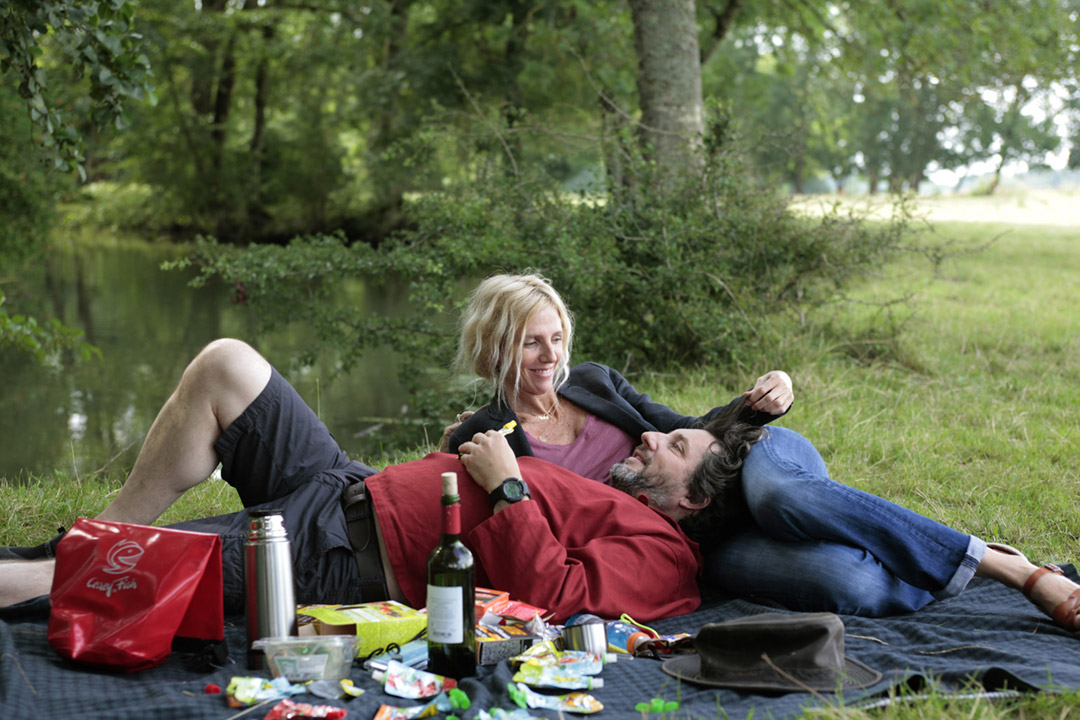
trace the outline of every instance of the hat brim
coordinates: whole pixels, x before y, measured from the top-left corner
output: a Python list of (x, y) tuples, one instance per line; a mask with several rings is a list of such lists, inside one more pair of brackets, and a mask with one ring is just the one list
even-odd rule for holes
[(695, 653), (666, 660), (662, 666), (663, 672), (679, 679), (698, 684), (717, 687), (775, 692), (804, 692), (811, 690), (818, 692), (834, 692), (840, 690), (862, 689), (874, 685), (883, 678), (881, 673), (857, 661), (845, 657), (845, 666), (839, 674), (831, 670), (815, 673), (800, 671), (789, 673), (774, 672), (763, 678), (761, 670), (751, 671), (742, 674), (728, 673), (720, 677), (703, 677), (700, 670), (701, 658)]

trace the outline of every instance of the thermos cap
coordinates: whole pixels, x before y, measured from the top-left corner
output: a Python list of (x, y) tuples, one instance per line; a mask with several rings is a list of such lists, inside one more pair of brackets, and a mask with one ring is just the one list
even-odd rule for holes
[(283, 516), (279, 510), (259, 510), (249, 513), (249, 525), (248, 542), (278, 541), (287, 539), (287, 535)]

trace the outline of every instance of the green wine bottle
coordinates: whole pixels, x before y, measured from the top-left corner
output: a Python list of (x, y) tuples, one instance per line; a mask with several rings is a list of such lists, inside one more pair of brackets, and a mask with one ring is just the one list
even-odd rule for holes
[(442, 473), (442, 540), (429, 557), (427, 568), (428, 651), (429, 655), (427, 670), (436, 674), (457, 679), (474, 675), (476, 671), (475, 626), (475, 588), (473, 555), (460, 541), (460, 503), (456, 473)]

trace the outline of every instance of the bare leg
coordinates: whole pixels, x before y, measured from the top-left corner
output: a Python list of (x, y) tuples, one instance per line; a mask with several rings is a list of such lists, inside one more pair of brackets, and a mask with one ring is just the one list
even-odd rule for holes
[(210, 343), (188, 365), (177, 387), (160, 411), (150, 429), (130, 475), (118, 494), (97, 517), (104, 520), (143, 524), (151, 524), (184, 492), (204, 481), (216, 468), (219, 461), (213, 446), (218, 438), (261, 392), (270, 378), (270, 364), (250, 346), (238, 340), (222, 339)]
[(50, 559), (34, 561), (12, 561), (0, 563), (0, 606), (12, 605), (50, 592), (56, 562)]
[[(985, 577), (998, 581), (1013, 589), (1020, 590), (1029, 578), (1038, 568), (1021, 555), (1015, 555), (988, 548), (980, 564), (975, 571), (976, 576)], [(1038, 608), (1048, 615), (1061, 603), (1078, 589), (1078, 585), (1062, 575), (1046, 574), (1036, 582), (1030, 591), (1030, 599)]]

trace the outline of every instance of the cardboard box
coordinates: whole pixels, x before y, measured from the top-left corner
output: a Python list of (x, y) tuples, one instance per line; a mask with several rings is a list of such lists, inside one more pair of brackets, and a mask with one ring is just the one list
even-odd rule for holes
[(385, 601), (355, 605), (312, 605), (300, 607), (297, 611), (299, 635), (356, 635), (361, 641), (357, 647), (357, 657), (365, 657), (385, 648), (391, 643), (403, 645), (417, 637), (427, 626), (427, 614), (394, 601)]
[(476, 628), (476, 642), (477, 664), (482, 665), (493, 665), (504, 659), (517, 655), (533, 645), (539, 639), (528, 634), (524, 627), (514, 624), (493, 626), (478, 624)]
[(475, 619), (479, 623), (484, 614), (489, 611), (497, 615), (502, 608), (509, 602), (509, 593), (492, 589), (476, 587), (475, 590)]

